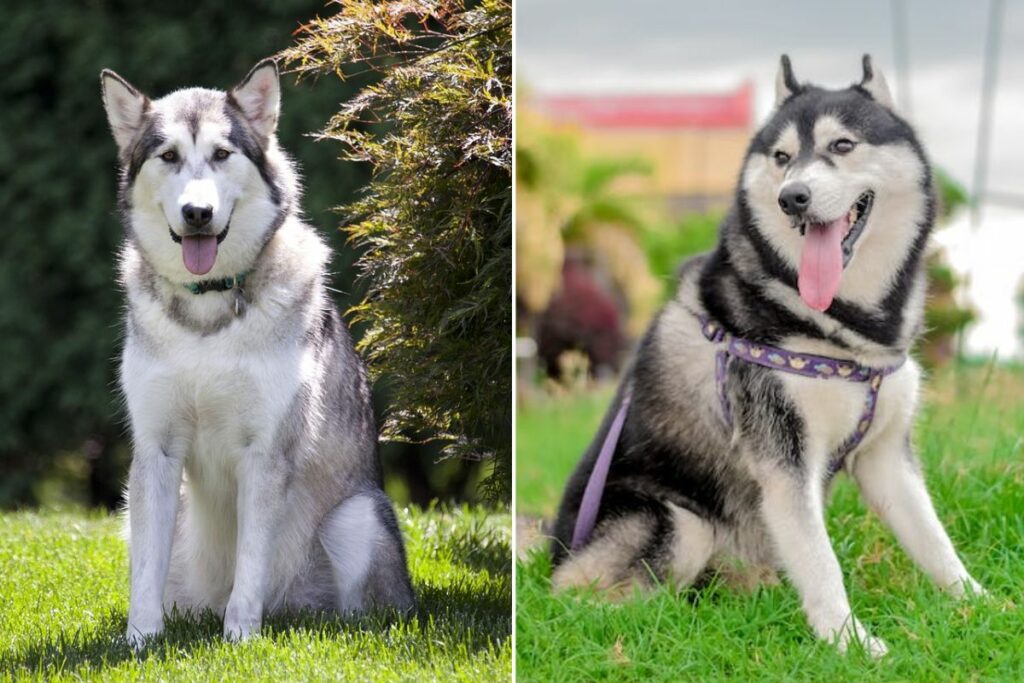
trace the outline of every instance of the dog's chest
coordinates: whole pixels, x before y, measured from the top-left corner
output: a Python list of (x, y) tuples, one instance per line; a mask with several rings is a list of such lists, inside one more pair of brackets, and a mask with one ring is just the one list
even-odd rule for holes
[(165, 334), (158, 349), (147, 349), (130, 339), (125, 351), (122, 379), (134, 422), (164, 441), (161, 447), (174, 450), (191, 464), (189, 469), (214, 466), (218, 461), (230, 466), (250, 450), (270, 448), (297, 395), (311, 371), (312, 360), (303, 346), (293, 339), (257, 334), (242, 321), (217, 334), (202, 337), (181, 332)]
[(837, 378), (808, 378), (791, 374), (781, 375), (789, 395), (805, 422), (809, 445), (817, 452), (832, 455), (862, 425), (869, 425), (861, 443), (867, 443), (876, 440), (894, 419), (901, 421), (912, 414), (916, 401), (917, 369), (911, 360), (907, 365), (882, 380), (873, 407), (869, 410), (870, 389), (867, 383), (844, 381)]

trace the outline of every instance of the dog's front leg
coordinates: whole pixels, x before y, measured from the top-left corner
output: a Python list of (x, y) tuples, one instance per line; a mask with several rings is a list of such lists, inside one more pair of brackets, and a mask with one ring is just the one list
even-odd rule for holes
[(858, 640), (868, 653), (876, 657), (883, 656), (887, 650), (884, 642), (869, 635), (863, 625), (853, 616), (843, 582), (842, 572), (828, 537), (823, 515), (822, 487), (820, 479), (808, 471), (792, 469), (781, 463), (761, 463), (758, 468), (761, 485), (763, 517), (784, 570), (800, 595), (804, 610), (811, 626), (819, 637), (835, 641), (841, 651), (845, 652), (852, 641)]
[(968, 590), (978, 595), (985, 591), (969, 574), (958, 556), (948, 535), (937, 515), (929, 495), (917, 460), (905, 435), (899, 435), (898, 439), (887, 439), (856, 458), (852, 473), (866, 501), (891, 529), (904, 549), (917, 565), (930, 576), (939, 587), (957, 597), (962, 597)]
[(145, 639), (163, 631), (163, 596), (169, 569), (182, 474), (182, 458), (167, 452), (158, 445), (138, 436), (130, 469), (129, 484), (130, 563), (131, 569), (127, 639), (133, 648), (138, 649), (144, 645)]
[(286, 476), (282, 460), (275, 461), (266, 454), (247, 454), (238, 468), (238, 527), (234, 581), (224, 618), (224, 637), (230, 640), (244, 640), (258, 632), (261, 627), (271, 560), (270, 547), (283, 514)]

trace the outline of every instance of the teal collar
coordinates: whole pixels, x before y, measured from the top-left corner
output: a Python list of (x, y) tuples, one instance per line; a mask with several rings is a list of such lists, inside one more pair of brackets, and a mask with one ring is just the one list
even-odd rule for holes
[(245, 281), (252, 271), (251, 269), (237, 275), (214, 279), (184, 283), (183, 286), (194, 295), (199, 295), (211, 291), (217, 291), (219, 292), (228, 291), (237, 287), (240, 291), (244, 286)]

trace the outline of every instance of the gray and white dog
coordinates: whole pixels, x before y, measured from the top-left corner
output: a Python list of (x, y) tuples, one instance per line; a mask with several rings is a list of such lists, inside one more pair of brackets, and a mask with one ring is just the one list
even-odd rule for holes
[(326, 290), (327, 245), (300, 216), (297, 171), (275, 140), (280, 100), (279, 75), (274, 61), (264, 60), (229, 92), (195, 88), (180, 90), (153, 101), (112, 71), (101, 72), (103, 100), (120, 156), (119, 204), (127, 234), (120, 256), (121, 281), (127, 297), (126, 330), (120, 377), (130, 416), (134, 450), (128, 486), (131, 579), (127, 637), (135, 648), (162, 631), (165, 610), (212, 610), (223, 615), (225, 637), (243, 639), (259, 631), (264, 612), (308, 608), (355, 612), (376, 605), (408, 610), (414, 604), (402, 540), (391, 503), (383, 492), (374, 415), (366, 371)]
[[(686, 586), (733, 562), (783, 569), (799, 593), (813, 632), (845, 649), (855, 640), (876, 657), (887, 651), (852, 615), (838, 562), (827, 535), (823, 512), (832, 475), (843, 469), (852, 476), (870, 507), (888, 524), (909, 555), (940, 586), (956, 596), (982, 590), (963, 566), (933, 507), (910, 439), (922, 372), (908, 353), (922, 326), (925, 285), (922, 257), (936, 210), (929, 163), (910, 125), (896, 113), (885, 81), (865, 55), (862, 80), (846, 89), (830, 90), (797, 82), (785, 56), (776, 82), (777, 105), (770, 119), (752, 140), (741, 171), (735, 203), (721, 225), (718, 247), (683, 264), (677, 294), (651, 325), (596, 438), (567, 485), (555, 527), (553, 582), (556, 588), (589, 585), (608, 590), (667, 579)], [(593, 504), (583, 502), (585, 490), (607, 472), (594, 527), (576, 523)], [(605, 445), (615, 447), (609, 465), (596, 464)]]

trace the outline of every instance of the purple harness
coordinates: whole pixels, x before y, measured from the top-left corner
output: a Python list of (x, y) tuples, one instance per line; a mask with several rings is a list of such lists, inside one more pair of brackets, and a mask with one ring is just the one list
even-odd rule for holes
[[(732, 427), (732, 412), (726, 389), (726, 377), (729, 364), (734, 358), (764, 367), (811, 378), (826, 379), (836, 378), (850, 382), (867, 383), (868, 388), (863, 411), (854, 430), (830, 457), (829, 475), (833, 476), (843, 468), (845, 457), (862, 442), (873, 421), (878, 394), (883, 378), (897, 371), (905, 363), (905, 358), (896, 364), (882, 368), (873, 368), (850, 361), (803, 353), (795, 353), (775, 346), (760, 344), (729, 334), (720, 324), (705, 316), (695, 315), (701, 325), (701, 331), (708, 341), (721, 347), (716, 353), (715, 378), (723, 418), (727, 426)], [(627, 390), (603, 443), (584, 491), (574, 529), (571, 548), (575, 552), (588, 541), (594, 528), (612, 458), (624, 424), (631, 397)]]

